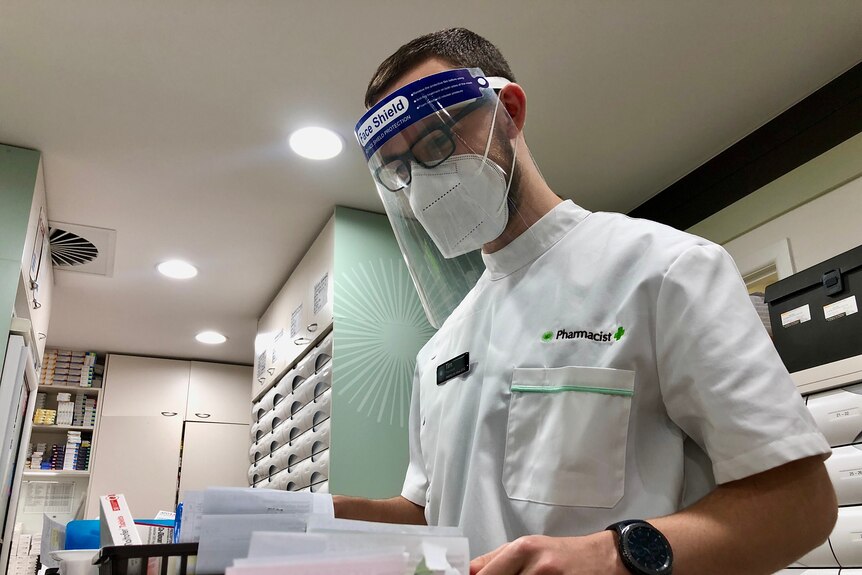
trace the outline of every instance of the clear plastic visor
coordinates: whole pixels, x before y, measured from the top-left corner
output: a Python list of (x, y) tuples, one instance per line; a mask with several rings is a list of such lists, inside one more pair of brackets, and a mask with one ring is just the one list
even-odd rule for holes
[[(452, 103), (452, 98), (424, 99), (425, 112), (432, 111), (420, 119), (410, 116), (411, 107), (403, 116), (406, 126), (377, 147), (368, 159), (368, 166), (419, 295), (430, 324), (438, 329), (477, 282), (485, 268), (479, 249), (484, 241), (490, 241), (502, 232), (508, 214), (507, 193), (513, 174), (517, 131), (491, 86), (479, 70), (472, 68), (469, 72), (477, 83), (476, 97)], [(446, 77), (444, 73), (417, 81), (426, 86), (437, 76)], [(408, 94), (411, 84), (395, 92)]]

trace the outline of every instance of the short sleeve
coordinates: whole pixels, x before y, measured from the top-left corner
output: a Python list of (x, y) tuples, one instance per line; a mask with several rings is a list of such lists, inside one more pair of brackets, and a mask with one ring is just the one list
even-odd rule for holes
[(708, 243), (688, 248), (671, 264), (664, 276), (658, 293), (656, 316), (656, 358), (662, 397), (670, 418), (707, 453), (711, 460), (716, 481), (722, 483), (747, 477), (802, 458), (830, 453), (830, 447), (812, 419), (748, 297), (745, 286), (733, 261), (724, 249)]
[(429, 482), (425, 470), (425, 466), (421, 451), (420, 438), (420, 430), (419, 379), (418, 370), (414, 374), (413, 387), (408, 424), (409, 463), (401, 495), (415, 504), (424, 507), (426, 504), (426, 496)]

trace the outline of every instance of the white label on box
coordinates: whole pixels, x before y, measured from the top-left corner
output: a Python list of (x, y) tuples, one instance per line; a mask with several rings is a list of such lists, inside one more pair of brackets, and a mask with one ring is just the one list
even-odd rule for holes
[(258, 378), (262, 377), (265, 371), (266, 367), (266, 351), (262, 351), (258, 356), (257, 371), (257, 376)]
[(297, 336), (302, 328), (301, 324), (302, 322), (302, 303), (291, 313), (290, 328), (290, 337), (293, 338)]
[(858, 312), (857, 302), (855, 296), (852, 296), (823, 307), (826, 321), (830, 321), (851, 315), (852, 315)]
[(858, 469), (842, 470), (841, 473), (842, 478), (862, 478), (862, 468)]
[(852, 416), (857, 416), (859, 413), (859, 407), (851, 407), (843, 410), (831, 412), (829, 413), (830, 419), (834, 420), (841, 419)]
[(278, 332), (278, 333), (273, 340), (273, 345), (271, 355), (271, 362), (273, 365), (278, 362), (280, 349), (282, 344), (281, 341), (285, 333), (283, 329)]
[(317, 315), (327, 303), (328, 299), (328, 274), (326, 272), (318, 282), (314, 284), (313, 311), (314, 315)]
[(811, 320), (810, 306), (807, 303), (806, 305), (799, 307), (781, 314), (781, 318), (782, 326), (786, 328), (803, 323)]

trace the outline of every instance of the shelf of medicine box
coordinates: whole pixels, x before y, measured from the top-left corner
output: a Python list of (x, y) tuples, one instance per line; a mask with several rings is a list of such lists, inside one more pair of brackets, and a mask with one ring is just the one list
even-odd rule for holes
[(331, 411), (331, 390), (327, 388), (301, 409), (297, 409), (293, 415), (278, 421), (270, 431), (264, 433), (265, 429), (259, 429), (249, 450), (249, 460), (253, 463), (270, 453), (280, 446), (294, 438), (283, 435), (288, 432), (293, 433), (295, 428), (302, 432), (313, 427), (318, 422), (329, 418)]
[(862, 381), (862, 354), (852, 357), (791, 373), (790, 375), (800, 393), (808, 394), (844, 386)]
[(303, 441), (309, 440), (311, 436), (306, 434), (315, 434), (329, 446), (331, 442), (328, 428), (330, 417), (328, 412), (320, 411), (315, 413), (310, 426), (302, 431), (299, 427), (284, 428), (280, 434), (274, 437), (270, 444), (260, 445), (252, 449), (249, 454), (251, 463), (248, 472), (248, 479), (250, 484), (260, 481), (268, 473), (264, 473), (262, 470), (272, 464), (273, 459), (283, 460), (282, 467), (286, 464), (286, 458), (300, 446), (304, 447)]
[[(290, 441), (284, 443), (271, 452), (263, 455), (250, 465), (248, 473), (249, 484), (254, 486), (267, 480), (272, 474), (274, 469), (276, 473), (292, 463), (299, 463), (299, 461), (291, 461), (290, 456), (296, 452), (291, 451), (302, 445), (302, 441), (309, 438), (308, 434), (312, 434), (325, 431), (330, 419), (329, 415), (325, 414), (315, 421), (311, 427), (301, 432), (297, 432)], [(309, 452), (313, 456), (329, 449), (329, 435), (325, 432), (320, 440), (325, 444), (325, 448), (318, 447), (317, 453), (313, 453), (315, 449), (315, 442), (312, 438), (308, 444)], [(296, 427), (287, 431), (292, 432)]]
[(862, 505), (862, 445), (858, 444), (834, 448), (831, 457), (824, 462), (835, 490), (839, 506)]
[(326, 450), (319, 455), (317, 459), (309, 458), (299, 463), (294, 467), (277, 472), (269, 476), (268, 488), (280, 490), (295, 491), (316, 483), (319, 483), (328, 479), (329, 461), (329, 452)]
[(806, 399), (806, 406), (811, 413), (816, 423), (832, 447), (837, 447), (859, 443), (862, 438), (862, 383), (854, 383), (830, 390), (810, 395)]
[(82, 426), (60, 425), (56, 425), (32, 424), (32, 430), (37, 431), (94, 431), (95, 427), (91, 426)]
[(23, 472), (23, 478), (35, 478), (58, 477), (73, 477), (86, 478), (90, 476), (90, 471), (64, 470), (33, 470), (25, 469)]
[(248, 475), (249, 482), (253, 484), (282, 470), (296, 466), (307, 459), (316, 457), (330, 448), (330, 431), (328, 427), (329, 416), (321, 419), (312, 428), (296, 435), (292, 441), (283, 443), (268, 454), (263, 456), (250, 465)]
[(252, 420), (257, 423), (263, 415), (279, 404), (289, 390), (297, 386), (296, 379), (302, 381), (318, 373), (331, 362), (332, 350), (332, 335), (331, 330), (317, 346), (312, 349), (304, 356), (298, 360), (296, 365), (285, 373), (259, 400), (253, 403), (252, 410)]
[(85, 387), (71, 386), (49, 385), (39, 385), (37, 392), (42, 393), (63, 393), (82, 394), (90, 396), (98, 396), (100, 393), (102, 388), (98, 387)]
[(314, 376), (297, 386), (297, 396), (292, 392), (286, 395), (284, 400), (263, 416), (260, 421), (252, 425), (250, 431), (252, 443), (255, 444), (265, 440), (266, 436), (272, 433), (285, 422), (296, 418), (301, 411), (311, 405), (317, 405), (330, 400), (327, 392), (331, 387), (331, 377), (324, 372), (319, 376)]

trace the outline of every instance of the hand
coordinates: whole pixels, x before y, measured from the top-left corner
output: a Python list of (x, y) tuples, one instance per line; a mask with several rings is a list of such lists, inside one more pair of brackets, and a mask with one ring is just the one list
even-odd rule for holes
[(583, 537), (568, 537), (564, 538), (541, 536), (530, 536), (522, 537), (472, 561), (470, 567), (471, 575), (630, 575), (622, 564), (617, 551), (615, 537), (612, 532), (607, 531)]

